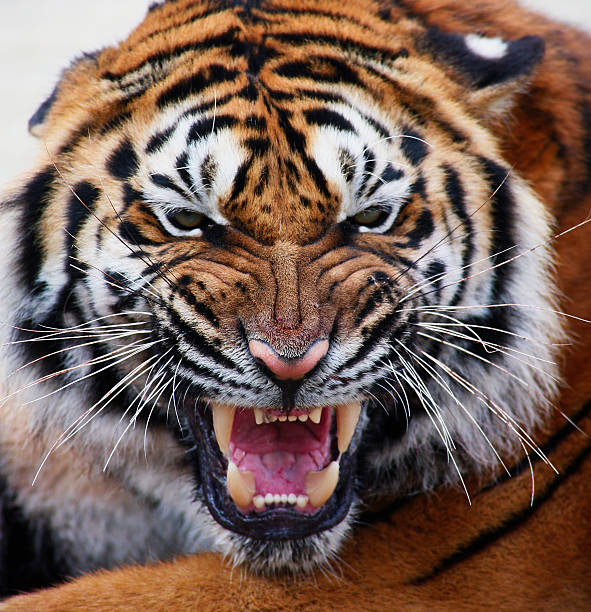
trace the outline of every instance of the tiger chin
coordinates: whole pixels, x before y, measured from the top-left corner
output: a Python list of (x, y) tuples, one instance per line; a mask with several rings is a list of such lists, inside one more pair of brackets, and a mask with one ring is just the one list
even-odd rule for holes
[[(153, 5), (144, 22), (121, 44), (75, 60), (29, 123), (41, 149), (38, 165), (4, 196), (1, 212), (1, 327), (0, 488), (1, 528), (4, 593), (41, 586), (90, 570), (213, 550), (260, 573), (302, 573), (331, 563), (369, 499), (407, 496), (443, 485), (463, 487), (537, 445), (529, 433), (543, 423), (559, 382), (556, 345), (563, 339), (553, 289), (552, 220), (540, 200), (506, 159), (495, 134), (511, 120), (514, 103), (525, 94), (545, 51), (542, 40), (532, 35), (510, 40), (436, 28), (400, 3), (310, 1), (211, 2), (176, 0)], [(20, 549), (18, 572), (8, 553)]]

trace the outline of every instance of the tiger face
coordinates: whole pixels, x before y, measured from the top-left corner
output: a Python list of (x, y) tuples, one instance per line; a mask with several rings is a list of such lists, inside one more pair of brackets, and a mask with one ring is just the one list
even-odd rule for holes
[(67, 71), (53, 95), (32, 120), (32, 129), (43, 139), (50, 157), (7, 207), (22, 235), (15, 254), (21, 290), (4, 303), (18, 331), (18, 393), (35, 394), (35, 423), (51, 421), (63, 431), (57, 443), (77, 445), (128, 484), (145, 451), (154, 503), (175, 505), (175, 481), (160, 471), (159, 461), (176, 464), (183, 479), (190, 474), (192, 514), (179, 511), (216, 548), (259, 571), (308, 570), (334, 555), (366, 500), (377, 495), (400, 496), (446, 484), (463, 485), (464, 479), (497, 467), (504, 458), (534, 443), (528, 435), (554, 394), (553, 342), (559, 335), (549, 266), (550, 221), (541, 203), (503, 159), (494, 130), (542, 57), (542, 44), (534, 37), (511, 41), (445, 32), (426, 26), (401, 9), (370, 2), (279, 1), (210, 3), (179, 0), (159, 4), (124, 44), (81, 59)]

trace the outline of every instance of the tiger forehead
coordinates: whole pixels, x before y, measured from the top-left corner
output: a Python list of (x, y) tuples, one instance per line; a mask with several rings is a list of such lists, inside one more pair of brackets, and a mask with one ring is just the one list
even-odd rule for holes
[[(301, 241), (313, 240), (325, 227), (347, 215), (353, 207), (348, 186), (341, 180), (361, 160), (336, 141), (360, 135), (335, 107), (374, 107), (384, 93), (372, 81), (372, 63), (407, 57), (402, 38), (413, 38), (403, 27), (382, 20), (371, 2), (362, 17), (328, 1), (326, 11), (296, 11), (290, 2), (229, 3), (222, 5), (176, 0), (157, 8), (117, 51), (98, 58), (105, 78), (139, 110), (138, 117), (155, 116), (146, 128), (148, 199), (184, 205), (178, 194), (195, 201), (198, 209), (218, 222), (229, 223), (267, 242), (289, 237)], [(383, 128), (366, 137), (365, 145), (390, 135)], [(174, 52), (168, 51), (174, 29)], [(396, 174), (386, 169), (386, 177)]]

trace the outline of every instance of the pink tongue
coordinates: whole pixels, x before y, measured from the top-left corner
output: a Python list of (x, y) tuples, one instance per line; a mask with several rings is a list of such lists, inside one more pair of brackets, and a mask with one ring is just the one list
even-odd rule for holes
[(320, 424), (315, 424), (309, 420), (305, 422), (278, 422), (256, 425), (253, 412), (249, 410), (237, 410), (230, 441), (230, 457), (241, 471), (251, 471), (255, 477), (255, 495), (279, 494), (305, 495), (305, 475), (310, 471), (318, 471), (327, 465), (330, 459), (331, 443), (330, 429), (331, 421), (331, 410), (324, 409)]

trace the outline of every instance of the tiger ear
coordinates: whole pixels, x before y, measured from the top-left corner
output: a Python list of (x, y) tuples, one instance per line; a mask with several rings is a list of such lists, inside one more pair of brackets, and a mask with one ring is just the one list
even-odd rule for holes
[(54, 88), (52, 92), (42, 103), (28, 121), (28, 130), (30, 134), (37, 138), (42, 137), (43, 125), (56, 99), (59, 86), (59, 82)]
[(30, 118), (28, 122), (28, 130), (31, 135), (38, 138), (42, 137), (44, 126), (50, 112), (58, 96), (60, 86), (65, 76), (79, 64), (85, 61), (95, 61), (100, 51), (90, 53), (85, 53), (80, 57), (74, 60), (66, 69), (62, 70), (60, 77), (52, 92), (41, 104), (35, 112)]
[(469, 102), (486, 118), (498, 117), (506, 113), (511, 107), (514, 97), (526, 87), (535, 68), (542, 60), (544, 53), (544, 41), (538, 36), (528, 36), (512, 41), (507, 41), (499, 37), (489, 37), (476, 34), (462, 34), (445, 32), (432, 26), (425, 34), (425, 47), (432, 55), (450, 65), (471, 90)]

